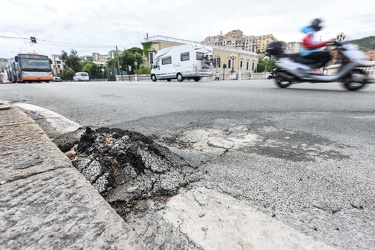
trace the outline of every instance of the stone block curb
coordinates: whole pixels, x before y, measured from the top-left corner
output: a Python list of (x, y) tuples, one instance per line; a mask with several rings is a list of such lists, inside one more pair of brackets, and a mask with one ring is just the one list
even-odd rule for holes
[(19, 109), (8, 103), (9, 109), (1, 110), (0, 133), (0, 249), (148, 249), (130, 226), (118, 215), (88, 181), (71, 165), (70, 161), (55, 145), (35, 122)]

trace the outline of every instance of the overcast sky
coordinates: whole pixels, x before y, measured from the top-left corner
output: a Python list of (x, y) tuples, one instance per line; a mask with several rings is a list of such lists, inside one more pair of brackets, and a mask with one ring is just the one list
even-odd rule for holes
[[(72, 49), (76, 50), (80, 56), (89, 55), (94, 51), (105, 55), (117, 45), (119, 49), (135, 47), (141, 47), (147, 32), (149, 36), (159, 35), (194, 41), (202, 41), (207, 36), (212, 36), (238, 29), (242, 30), (245, 35), (259, 35), (272, 34), (279, 40), (288, 42), (300, 41), (303, 36), (299, 31), (301, 27), (310, 23), (312, 19), (318, 17), (323, 19), (325, 28), (320, 32), (322, 40), (334, 38), (338, 32), (344, 32), (349, 40), (375, 35), (375, 1), (367, 0), (318, 0), (310, 1), (290, 0), (286, 1), (268, 0), (174, 0), (65, 0), (1, 0), (0, 7), (0, 58), (9, 58), (17, 52), (34, 52), (47, 55), (58, 54), (63, 50), (69, 53)], [(30, 44), (30, 35), (37, 38), (38, 44)]]

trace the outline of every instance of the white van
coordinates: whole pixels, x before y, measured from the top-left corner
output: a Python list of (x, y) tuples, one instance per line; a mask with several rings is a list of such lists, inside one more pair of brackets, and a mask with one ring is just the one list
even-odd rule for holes
[(76, 72), (73, 77), (73, 80), (76, 81), (89, 81), (89, 74), (86, 72)]
[(155, 56), (155, 62), (152, 66), (151, 75), (151, 81), (164, 80), (171, 81), (171, 79), (177, 79), (180, 83), (185, 79), (192, 79), (195, 81), (199, 81), (203, 77), (210, 77), (213, 75), (212, 66), (212, 47), (209, 47), (201, 45), (192, 44), (190, 45), (183, 45), (165, 48), (157, 52)]

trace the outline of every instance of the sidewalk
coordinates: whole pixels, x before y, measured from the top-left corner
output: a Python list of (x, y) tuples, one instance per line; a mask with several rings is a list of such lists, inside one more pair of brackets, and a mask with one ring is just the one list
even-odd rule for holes
[(70, 161), (55, 145), (35, 122), (20, 110), (12, 105), (0, 100), (0, 249), (146, 249), (144, 244), (130, 226), (125, 223), (82, 175), (71, 165)]

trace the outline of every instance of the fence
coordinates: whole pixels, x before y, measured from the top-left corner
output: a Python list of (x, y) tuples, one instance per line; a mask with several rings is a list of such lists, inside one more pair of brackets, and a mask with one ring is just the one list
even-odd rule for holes
[[(249, 80), (266, 79), (269, 73), (252, 73), (254, 74), (248, 73), (244, 73), (239, 76), (238, 72), (234, 74), (228, 73), (227, 74), (221, 75), (220, 76), (220, 80)], [(116, 81), (151, 81), (150, 74), (143, 74), (141, 75), (126, 75), (120, 76), (122, 75), (116, 75)], [(201, 78), (201, 81), (213, 81), (215, 78), (214, 74), (212, 77), (205, 77)]]

